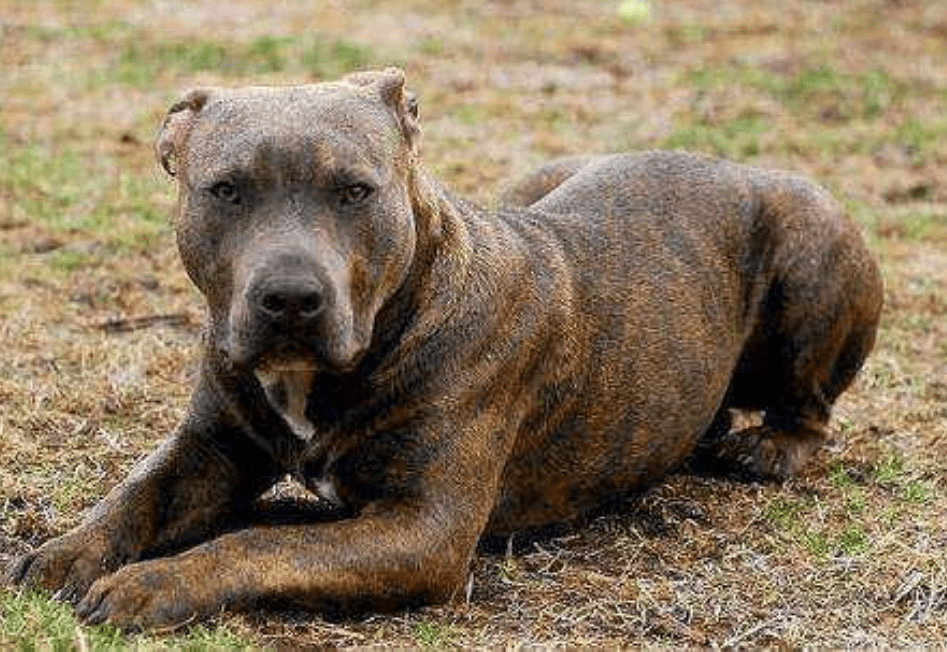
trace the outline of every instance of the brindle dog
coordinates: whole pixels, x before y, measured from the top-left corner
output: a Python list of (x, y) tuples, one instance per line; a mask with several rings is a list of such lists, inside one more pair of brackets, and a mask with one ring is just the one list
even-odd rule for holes
[[(797, 177), (678, 154), (654, 153), (584, 159), (520, 202), (532, 205), (489, 214), (449, 194), (420, 165), (418, 108), (398, 70), (389, 70), (303, 87), (194, 90), (169, 109), (156, 150), (181, 191), (176, 227), (181, 259), (208, 305), (202, 369), (181, 427), (98, 504), (80, 526), (13, 562), (6, 581), (44, 589), (74, 603), (87, 622), (111, 621), (127, 628), (171, 624), (276, 598), (318, 609), (386, 609), (446, 600), (463, 584), (478, 539), (574, 518), (658, 479), (702, 445), (735, 456), (759, 475), (783, 477), (796, 471), (824, 439), (831, 404), (852, 381), (873, 343), (883, 296), (878, 270), (857, 231), (823, 190)], [(257, 498), (288, 472), (337, 507), (333, 521), (225, 528), (249, 512)], [(763, 426), (730, 434), (726, 418), (731, 407), (762, 410)]]

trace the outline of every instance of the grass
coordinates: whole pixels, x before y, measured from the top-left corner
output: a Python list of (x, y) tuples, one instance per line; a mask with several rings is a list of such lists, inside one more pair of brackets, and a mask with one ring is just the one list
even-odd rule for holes
[(895, 208), (889, 211), (877, 228), (889, 238), (895, 238), (918, 242), (947, 241), (947, 215), (941, 209), (925, 206), (924, 200), (920, 199), (903, 209)]
[(668, 149), (693, 150), (707, 152), (720, 157), (745, 159), (759, 156), (762, 151), (760, 139), (769, 129), (769, 123), (765, 116), (750, 113), (735, 118), (722, 124), (701, 124), (680, 120), (684, 124), (662, 141), (662, 147)]
[(367, 47), (340, 36), (315, 33), (302, 37), (264, 35), (245, 42), (198, 39), (164, 40), (155, 41), (136, 33), (128, 38), (106, 76), (112, 83), (117, 82), (132, 86), (147, 87), (173, 72), (210, 73), (230, 78), (259, 76), (290, 71), (321, 79), (334, 78), (348, 71), (362, 69), (375, 59)]
[(69, 607), (32, 594), (8, 594), (0, 598), (0, 611), (4, 624), (0, 632), (0, 646), (11, 649), (28, 650), (85, 648), (102, 649), (119, 646), (122, 642), (121, 634), (112, 628), (81, 628)]
[(893, 77), (881, 67), (854, 73), (839, 70), (834, 64), (823, 61), (792, 71), (772, 71), (764, 66), (728, 63), (722, 66), (703, 65), (682, 74), (682, 83), (696, 91), (695, 104), (675, 116), (675, 130), (661, 142), (665, 148), (694, 149), (729, 158), (752, 159), (765, 154), (804, 155), (837, 159), (848, 156), (875, 152), (886, 146), (903, 153), (916, 166), (932, 159), (936, 152), (927, 146), (938, 127), (906, 117), (890, 134), (886, 122), (904, 107), (907, 83)]
[(36, 142), (18, 145), (6, 139), (1, 143), (5, 152), (0, 183), (5, 195), (11, 198), (10, 214), (12, 220), (17, 221), (28, 218), (56, 224), (60, 228), (69, 226), (64, 215), (70, 207), (79, 203), (82, 198), (97, 191), (95, 181), (83, 166), (79, 155), (73, 151), (53, 151)]
[(436, 622), (420, 622), (415, 625), (412, 630), (415, 641), (420, 647), (428, 649), (443, 649), (450, 646), (453, 635), (453, 628)]
[(33, 4), (0, 0), (0, 344), (5, 352), (0, 395), (0, 563), (69, 527), (178, 421), (189, 398), (202, 306), (176, 259), (170, 221), (174, 186), (157, 171), (150, 141), (166, 107), (187, 87), (209, 84), (306, 82), (369, 66), (402, 64), (421, 99), (424, 158), (448, 186), (483, 203), (493, 202), (506, 180), (553, 156), (617, 149), (682, 148), (801, 172), (831, 188), (859, 224), (885, 270), (886, 306), (875, 352), (834, 413), (831, 444), (799, 477), (778, 485), (674, 475), (593, 520), (504, 554), (479, 553), (472, 562), (469, 599), (408, 612), (331, 621), (286, 609), (227, 616), (188, 631), (130, 636), (77, 624), (68, 608), (37, 596), (0, 591), (0, 649), (203, 649), (373, 646), (450, 647), (932, 647), (947, 645), (945, 462), (947, 454), (947, 142), (945, 44), (947, 8), (937, 3), (817, 3), (795, 0), (773, 5), (736, 0), (711, 12), (677, 0), (655, 4), (650, 20), (630, 28), (608, 3), (584, 0), (563, 5), (441, 3), (425, 0), (307, 6), (251, 0), (178, 6), (132, 0)]
[(903, 148), (905, 152), (909, 155), (911, 164), (918, 166), (930, 162), (937, 162), (942, 163), (944, 159), (942, 144), (947, 134), (947, 120), (941, 119), (923, 121), (912, 117), (907, 117), (896, 126), (893, 136), (895, 144)]
[[(0, 596), (0, 618), (4, 622), (0, 632), (0, 648), (28, 652), (46, 650), (78, 650), (103, 651), (127, 648), (129, 644), (127, 637), (112, 626), (85, 627), (78, 623), (69, 607), (34, 594), (7, 594)], [(246, 650), (254, 647), (250, 640), (236, 635), (224, 628), (212, 628), (197, 626), (188, 631), (186, 635), (173, 640), (152, 636), (138, 636), (135, 641), (135, 649), (145, 652), (167, 650), (187, 650), (195, 652), (206, 650)]]
[(22, 144), (0, 137), (0, 189), (10, 199), (7, 205), (8, 221), (14, 225), (26, 223), (45, 229), (48, 245), (40, 243), (32, 249), (48, 247), (53, 250), (52, 267), (69, 272), (95, 261), (88, 251), (58, 249), (52, 242), (65, 238), (89, 238), (113, 250), (140, 251), (154, 245), (157, 239), (167, 236), (170, 226), (167, 214), (152, 200), (159, 188), (154, 177), (129, 174), (121, 169), (121, 160), (112, 153), (57, 146), (34, 139)]

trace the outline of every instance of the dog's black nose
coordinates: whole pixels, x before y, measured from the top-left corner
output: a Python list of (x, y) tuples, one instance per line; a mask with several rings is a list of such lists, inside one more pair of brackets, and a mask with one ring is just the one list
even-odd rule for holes
[(293, 322), (307, 322), (320, 314), (324, 306), (324, 297), (322, 287), (315, 279), (303, 278), (287, 278), (285, 279), (274, 279), (264, 283), (259, 294), (258, 308), (265, 316), (274, 321)]

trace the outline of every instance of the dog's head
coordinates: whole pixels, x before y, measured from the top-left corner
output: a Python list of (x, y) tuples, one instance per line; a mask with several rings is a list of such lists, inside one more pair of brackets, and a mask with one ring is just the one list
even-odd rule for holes
[(303, 86), (192, 90), (169, 109), (155, 145), (160, 163), (179, 183), (179, 203), (176, 230), (181, 257), (188, 273), (209, 303), (213, 343), (237, 365), (267, 371), (301, 368), (343, 371), (354, 366), (370, 344), (376, 314), (406, 279), (414, 259), (418, 235), (408, 187), (420, 136), (416, 100), (405, 90), (403, 72), (393, 69), (353, 75), (338, 82)]

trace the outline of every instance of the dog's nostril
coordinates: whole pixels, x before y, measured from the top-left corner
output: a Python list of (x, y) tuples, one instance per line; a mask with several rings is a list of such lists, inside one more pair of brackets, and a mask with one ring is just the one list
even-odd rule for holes
[(281, 314), (285, 312), (287, 307), (287, 302), (282, 295), (274, 293), (269, 293), (262, 298), (261, 305), (266, 311), (275, 314)]
[(301, 317), (306, 318), (313, 317), (322, 310), (323, 300), (320, 293), (313, 291), (305, 291), (285, 290), (283, 291), (273, 291), (265, 294), (260, 301), (261, 308), (272, 316), (283, 318)]
[(319, 312), (322, 308), (322, 297), (317, 293), (312, 292), (300, 298), (299, 309), (300, 314), (304, 316), (310, 316)]

